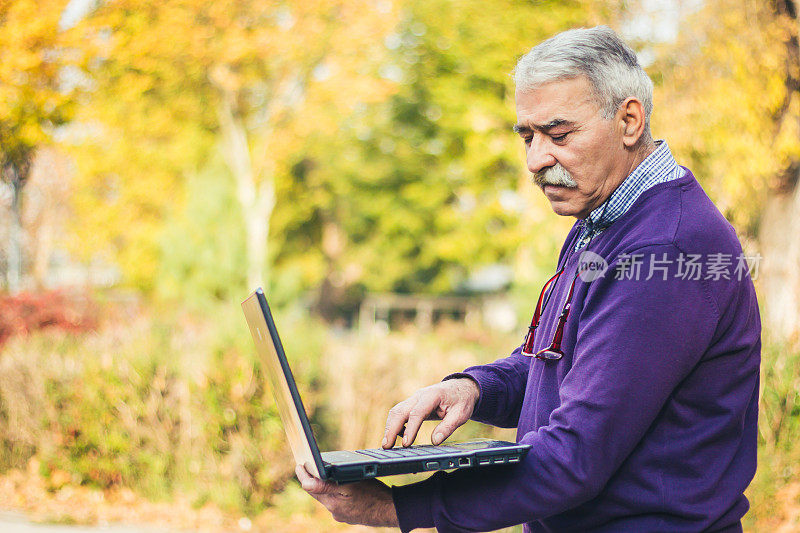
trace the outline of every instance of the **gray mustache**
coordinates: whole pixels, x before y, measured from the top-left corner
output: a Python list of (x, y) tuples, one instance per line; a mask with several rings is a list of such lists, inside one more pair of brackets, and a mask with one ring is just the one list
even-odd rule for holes
[(547, 185), (551, 185), (562, 186), (570, 188), (577, 188), (577, 183), (571, 175), (560, 163), (556, 163), (555, 165), (548, 167), (537, 172), (532, 175), (532, 181), (541, 188)]

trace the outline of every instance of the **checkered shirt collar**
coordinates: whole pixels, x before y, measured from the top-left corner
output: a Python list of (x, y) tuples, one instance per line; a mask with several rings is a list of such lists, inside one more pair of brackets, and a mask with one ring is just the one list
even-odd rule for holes
[[(634, 170), (617, 188), (606, 201), (591, 212), (585, 220), (585, 225), (589, 228), (596, 227), (600, 223), (599, 229), (607, 227), (624, 214), (644, 191), (657, 184), (677, 179), (682, 173), (670, 150), (666, 141), (659, 139), (656, 143), (656, 149), (641, 162)], [(599, 220), (602, 214), (603, 221)]]

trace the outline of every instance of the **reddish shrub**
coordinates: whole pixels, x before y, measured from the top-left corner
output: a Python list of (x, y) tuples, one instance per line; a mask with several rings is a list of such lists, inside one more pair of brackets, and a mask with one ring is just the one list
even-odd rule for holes
[(71, 296), (62, 291), (57, 290), (37, 293), (30, 293), (24, 292), (13, 296), (0, 294), (0, 347), (13, 335), (26, 335), (37, 330), (45, 328), (54, 328), (66, 331), (77, 332), (89, 330), (96, 326), (97, 318), (95, 307), (87, 296)]

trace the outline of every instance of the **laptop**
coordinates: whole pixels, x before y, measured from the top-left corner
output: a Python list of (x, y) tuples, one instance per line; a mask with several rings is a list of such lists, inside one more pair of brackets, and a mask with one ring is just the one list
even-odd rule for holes
[(404, 448), (400, 447), (385, 450), (381, 448), (349, 451), (331, 451), (320, 453), (265, 296), (262, 289), (258, 288), (241, 304), (258, 353), (265, 365), (265, 372), (270, 382), (282, 422), (296, 463), (304, 465), (309, 472), (321, 479), (344, 483), (382, 476), (448, 469), (479, 468), (493, 465), (518, 463), (531, 446), (488, 439), (437, 445), (414, 445)]

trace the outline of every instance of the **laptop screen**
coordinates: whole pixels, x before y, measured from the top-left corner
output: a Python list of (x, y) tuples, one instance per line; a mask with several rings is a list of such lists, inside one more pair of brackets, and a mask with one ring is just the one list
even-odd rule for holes
[(296, 463), (304, 464), (309, 473), (323, 479), (325, 475), (320, 454), (282, 346), (263, 291), (259, 288), (241, 304), (258, 353), (264, 365), (287, 437)]

